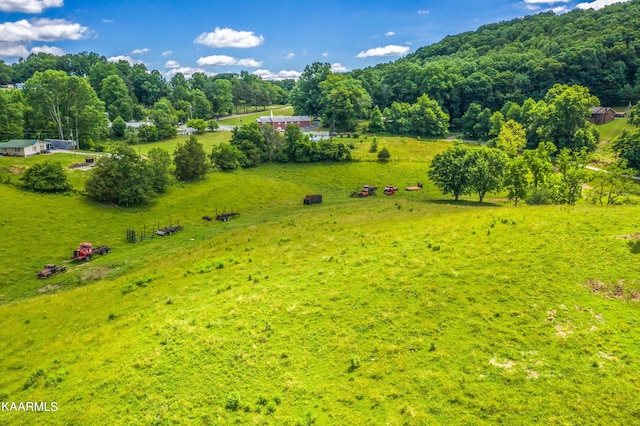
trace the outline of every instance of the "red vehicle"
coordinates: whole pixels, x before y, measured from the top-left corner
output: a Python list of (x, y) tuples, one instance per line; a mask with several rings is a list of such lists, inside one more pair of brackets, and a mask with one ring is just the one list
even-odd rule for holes
[(392, 195), (396, 193), (394, 192), (397, 192), (398, 188), (391, 185), (387, 185), (384, 190), (384, 194), (388, 195)]
[(93, 248), (92, 244), (87, 242), (83, 242), (78, 249), (74, 250), (72, 258), (74, 260), (80, 261), (85, 260), (90, 261), (93, 255), (98, 254), (103, 255), (111, 251), (109, 247), (104, 245), (99, 247)]
[(377, 186), (364, 185), (361, 191), (352, 192), (351, 197), (355, 197), (362, 198), (375, 195), (377, 188)]

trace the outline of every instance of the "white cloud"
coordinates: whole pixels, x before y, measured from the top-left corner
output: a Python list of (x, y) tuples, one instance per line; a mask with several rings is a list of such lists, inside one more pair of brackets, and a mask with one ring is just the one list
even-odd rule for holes
[(410, 48), (405, 46), (389, 45), (384, 47), (379, 47), (360, 52), (356, 57), (359, 58), (377, 57), (392, 56), (403, 56), (407, 54)]
[(392, 31), (388, 31), (390, 32), (385, 33), (385, 36), (394, 36), (395, 34), (396, 33)]
[[(0, 38), (2, 46), (0, 46), (0, 57), (15, 56), (24, 56), (23, 53), (28, 51), (31, 44), (38, 41), (45, 42), (49, 42), (65, 40), (79, 40), (87, 38), (90, 34), (89, 28), (61, 19), (54, 19), (41, 18), (29, 20), (21, 20), (13, 22), (7, 22), (0, 24)], [(17, 55), (9, 54), (11, 52), (19, 52)]]
[(173, 50), (168, 50), (163, 52), (162, 51), (162, 56), (168, 56), (172, 54), (173, 54)]
[(88, 27), (81, 26), (80, 24), (70, 22), (63, 19), (52, 19), (42, 18), (31, 20), (22, 20), (14, 22), (7, 22), (0, 24), (0, 39), (4, 42), (21, 42), (44, 41), (75, 40), (80, 40), (86, 38), (89, 32)]
[(255, 61), (253, 58), (239, 59), (225, 55), (211, 55), (213, 56), (202, 57), (197, 60), (197, 64), (200, 66), (212, 66), (216, 67), (227, 66), (232, 66), (236, 65), (248, 67), (260, 67), (263, 63), (259, 61)]
[(244, 31), (236, 31), (230, 28), (222, 28), (216, 27), (214, 32), (207, 33), (203, 33), (194, 40), (194, 43), (201, 44), (211, 47), (217, 48), (226, 47), (245, 48), (254, 47), (262, 44), (264, 40), (263, 35), (257, 36), (252, 32)]
[(109, 19), (102, 19), (102, 22), (105, 23), (113, 23), (116, 21)]
[(131, 52), (131, 55), (137, 55), (147, 53), (151, 50), (147, 48), (143, 48), (141, 49), (136, 49)]
[(252, 58), (244, 58), (246, 59), (241, 59), (237, 60), (236, 65), (240, 66), (256, 68), (262, 66), (262, 61), (257, 61)]
[(549, 5), (559, 3), (567, 3), (571, 0), (525, 0), (523, 1), (527, 4), (542, 4)]
[(5, 12), (16, 12), (37, 14), (42, 13), (45, 9), (53, 7), (59, 7), (63, 6), (63, 0), (0, 0), (0, 11)]
[(36, 46), (31, 49), (31, 53), (47, 53), (56, 56), (64, 56), (65, 52), (61, 48), (54, 46), (49, 46), (43, 45), (45, 46)]
[(271, 71), (263, 69), (259, 69), (251, 73), (260, 77), (264, 80), (283, 80), (290, 79), (297, 80), (301, 76), (301, 72), (293, 70), (282, 70), (277, 73), (272, 73)]
[(612, 4), (626, 2), (629, 0), (594, 0), (596, 1), (580, 3), (576, 5), (576, 8), (581, 9), (591, 9), (598, 10), (603, 8)]
[(176, 61), (170, 60), (166, 62), (164, 66), (166, 68), (179, 68), (182, 66)]
[(295, 57), (295, 53), (292, 52), (288, 53), (285, 57), (285, 59), (293, 59)]
[(141, 60), (135, 60), (129, 56), (125, 55), (119, 55), (117, 56), (111, 57), (106, 60), (110, 62), (116, 63), (120, 61), (124, 61), (128, 62), (131, 66), (138, 64), (142, 64), (144, 62)]
[(29, 54), (29, 52), (25, 45), (14, 43), (6, 43), (0, 42), (0, 57), (27, 57)]
[(342, 73), (347, 72), (350, 70), (339, 63), (335, 63), (331, 65), (331, 71), (335, 73)]
[(430, 13), (429, 10), (418, 10), (417, 13), (420, 14), (428, 14)]
[(324, 52), (323, 54), (322, 52), (322, 56), (326, 58), (327, 57), (329, 57), (329, 53), (328, 52)]

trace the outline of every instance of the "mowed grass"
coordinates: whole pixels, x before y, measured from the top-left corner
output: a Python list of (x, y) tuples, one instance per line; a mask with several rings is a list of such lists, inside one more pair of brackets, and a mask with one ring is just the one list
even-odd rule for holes
[[(310, 424), (315, 418), (316, 424), (634, 424), (640, 416), (637, 388), (638, 274), (638, 206), (513, 207), (501, 204), (476, 204), (472, 196), (456, 204), (425, 183), (423, 191), (360, 199), (349, 198), (349, 193), (364, 184), (403, 186), (425, 180), (427, 163), (447, 143), (377, 138), (379, 147), (387, 146), (397, 161), (379, 165), (367, 149), (372, 137), (356, 142), (358, 162), (347, 164), (270, 165), (231, 173), (212, 173), (204, 182), (174, 187), (152, 204), (129, 210), (96, 204), (77, 196), (40, 196), (0, 184), (0, 197), (9, 201), (16, 218), (3, 225), (3, 246), (12, 262), (3, 262), (0, 343), (0, 393), (2, 401), (56, 401), (60, 409), (54, 413), (0, 412), (0, 422), (15, 424)], [(82, 240), (111, 244), (114, 252), (43, 282), (34, 278), (40, 263), (65, 257)], [(185, 229), (173, 236), (131, 244), (124, 243), (125, 228), (167, 220), (183, 222)], [(241, 212), (241, 216), (227, 223), (201, 221), (200, 216), (215, 213), (216, 208)], [(322, 192), (323, 204), (302, 206), (303, 196)], [(49, 284), (63, 288), (41, 294), (36, 289)]]

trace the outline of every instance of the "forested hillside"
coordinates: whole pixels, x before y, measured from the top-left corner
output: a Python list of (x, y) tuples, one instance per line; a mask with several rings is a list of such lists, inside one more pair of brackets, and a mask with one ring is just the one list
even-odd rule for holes
[(447, 37), (438, 43), (418, 49), (415, 53), (395, 62), (353, 72), (373, 98), (373, 103), (383, 109), (395, 101), (412, 103), (424, 93), (438, 102), (452, 118), (461, 117), (471, 103), (477, 103), (494, 111), (502, 108), (505, 102), (510, 101), (521, 104), (528, 98), (541, 99), (555, 83), (578, 84), (586, 87), (605, 105), (623, 105), (636, 102), (640, 94), (638, 74), (640, 45), (640, 1), (631, 1), (609, 6), (598, 11), (577, 9), (567, 14), (557, 15), (550, 12), (484, 26), (475, 31)]

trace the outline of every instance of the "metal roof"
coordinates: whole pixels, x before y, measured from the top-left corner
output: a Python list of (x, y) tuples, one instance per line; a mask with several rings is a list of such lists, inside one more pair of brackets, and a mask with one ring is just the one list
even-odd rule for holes
[(27, 140), (25, 139), (15, 139), (4, 143), (0, 143), (0, 148), (24, 148), (35, 144), (39, 141), (36, 139)]

